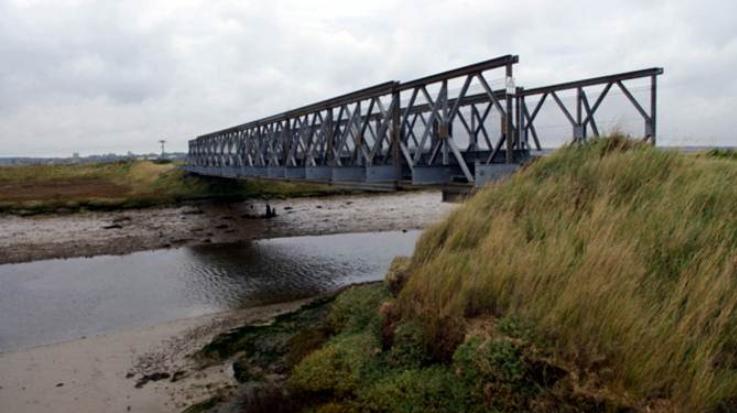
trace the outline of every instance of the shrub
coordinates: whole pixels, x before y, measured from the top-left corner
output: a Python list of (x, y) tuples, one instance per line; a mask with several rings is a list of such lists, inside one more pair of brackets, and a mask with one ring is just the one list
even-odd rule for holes
[(514, 316), (507, 316), (499, 319), (497, 321), (496, 329), (501, 333), (510, 337), (527, 340), (533, 340), (535, 337), (534, 327), (531, 323)]
[(429, 362), (427, 340), (423, 328), (419, 323), (410, 321), (398, 325), (394, 330), (393, 343), (388, 354), (388, 361), (393, 367), (417, 368)]
[(378, 311), (380, 304), (389, 297), (388, 292), (384, 286), (380, 284), (370, 284), (352, 287), (341, 293), (332, 305), (328, 318), (328, 325), (336, 332), (355, 332), (364, 330), (370, 323), (377, 331), (380, 327), (380, 319)]
[(453, 374), (446, 366), (434, 366), (429, 368), (406, 370), (401, 370), (387, 376), (362, 391), (359, 396), (359, 402), (363, 411), (408, 413), (421, 412), (460, 412), (483, 411), (479, 405), (475, 407), (469, 397), (468, 389)]
[(522, 350), (509, 339), (493, 339), (483, 340), (478, 337), (473, 337), (458, 347), (453, 358), (453, 366), (458, 375), (470, 389), (476, 401), (503, 411), (516, 411), (527, 407), (528, 402), (537, 394), (540, 388), (532, 379), (534, 372), (523, 356)]
[(358, 388), (362, 375), (378, 349), (379, 343), (375, 336), (369, 333), (358, 333), (336, 337), (320, 349), (315, 351), (306, 357), (294, 368), (293, 373), (289, 380), (289, 387), (298, 392), (318, 393), (342, 396), (350, 395)]

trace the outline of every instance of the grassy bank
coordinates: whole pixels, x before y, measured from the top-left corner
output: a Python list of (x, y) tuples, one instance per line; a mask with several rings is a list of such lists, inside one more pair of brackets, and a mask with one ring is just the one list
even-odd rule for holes
[(10, 167), (0, 167), (0, 212), (13, 213), (38, 213), (62, 210), (135, 208), (174, 204), (185, 201), (202, 199), (225, 200), (237, 200), (260, 197), (270, 198), (323, 195), (345, 192), (345, 190), (323, 185), (252, 180), (242, 181), (208, 178), (187, 174), (172, 163), (160, 164), (147, 161), (136, 161), (99, 164), (65, 165), (41, 165)]
[[(421, 238), (411, 264), (411, 278), (399, 297), (403, 319), (419, 321), (430, 345), (428, 350), (438, 359), (448, 358), (477, 333), (476, 325), (498, 325), (500, 319), (512, 319), (529, 328), (533, 344), (547, 353), (548, 357), (571, 374), (571, 385), (581, 394), (614, 400), (639, 410), (670, 411), (737, 411), (737, 189), (737, 165), (732, 154), (720, 152), (695, 157), (660, 151), (617, 138), (566, 148), (535, 164), (508, 181), (483, 190), (441, 224), (429, 229)], [(481, 328), (481, 338), (493, 329)]]
[(384, 285), (353, 287), (297, 323), (250, 327), (220, 339), (221, 353), (203, 352), (218, 360), (240, 354), (235, 366), (242, 381), (262, 384), (262, 392), (253, 392), (239, 402), (253, 411), (388, 412), (456, 412), (460, 411), (531, 412), (737, 412), (737, 186), (737, 164), (734, 153), (717, 152), (691, 156), (657, 150), (617, 137), (563, 149), (534, 163), (510, 179), (483, 189), (443, 222), (425, 231), (412, 258), (395, 261)]

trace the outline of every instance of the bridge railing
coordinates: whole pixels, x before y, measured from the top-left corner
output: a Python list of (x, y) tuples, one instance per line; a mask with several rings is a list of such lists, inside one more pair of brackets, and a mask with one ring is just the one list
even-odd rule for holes
[[(555, 103), (572, 127), (572, 140), (585, 140), (588, 135), (589, 126), (594, 136), (600, 136), (600, 131), (595, 120), (595, 114), (614, 86), (620, 90), (642, 118), (644, 122), (644, 137), (655, 144), (656, 136), (657, 92), (657, 76), (664, 74), (662, 68), (650, 68), (641, 70), (586, 79), (529, 89), (520, 88), (517, 95), (521, 101), (521, 107), (518, 113), (521, 139), (529, 143), (529, 137), (532, 137), (537, 148), (541, 148), (539, 137), (534, 125), (534, 121), (547, 100)], [(628, 81), (643, 78), (649, 78), (650, 84), (650, 95), (649, 108), (645, 109), (624, 83)], [(565, 104), (559, 96), (560, 91), (575, 90), (576, 94), (573, 108)], [(589, 88), (604, 85), (603, 89), (593, 101), (589, 99)], [(528, 97), (538, 97), (538, 101), (530, 112), (527, 103)]]
[[(513, 110), (514, 90), (493, 90), (487, 77), (501, 74), (508, 83), (513, 79), (513, 65), (518, 64), (518, 56), (509, 55), (399, 84), (397, 93), (408, 97), (408, 104), (401, 109), (400, 124), (399, 148), (416, 182), (434, 181), (436, 175), (460, 174), (469, 182), (474, 182), (475, 165), (469, 164), (473, 160), (488, 164), (493, 162), (506, 136), (514, 131)], [(501, 136), (489, 139), (485, 119), (491, 109), (504, 121)], [(506, 148), (505, 161), (513, 163), (513, 148), (511, 142)], [(460, 89), (451, 92), (449, 85), (454, 80), (463, 81)], [(474, 85), (483, 92), (472, 96), (468, 93)], [(486, 106), (485, 115), (482, 119), (479, 111), (473, 109), (479, 106)], [(468, 112), (464, 114), (463, 108), (469, 109), (474, 121), (467, 120)], [(478, 137), (482, 133), (486, 140), (479, 145)], [(460, 132), (465, 132), (466, 142), (461, 142)], [(483, 160), (477, 156), (482, 152), (489, 153)], [(435, 94), (428, 91), (430, 86), (435, 86)]]
[[(656, 128), (656, 77), (664, 72), (656, 68), (588, 79), (525, 90), (514, 85), (513, 69), (520, 59), (514, 55), (508, 55), (405, 82), (387, 82), (261, 119), (203, 135), (189, 142), (188, 169), (193, 172), (223, 176), (255, 176), (322, 181), (375, 182), (395, 182), (408, 179), (416, 184), (458, 182), (478, 183), (515, 169), (530, 153), (530, 137), (538, 150), (542, 147), (534, 123), (545, 102), (554, 101), (572, 126), (574, 140), (586, 139), (589, 127), (594, 135), (600, 134), (594, 115), (612, 87), (618, 87), (642, 116), (646, 124), (645, 135), (654, 141)], [(652, 81), (650, 108), (646, 111), (625, 85), (624, 81), (648, 77)], [(572, 89), (577, 92), (574, 110), (570, 108), (558, 97), (559, 92)], [(603, 92), (591, 103), (586, 87), (604, 85)], [(531, 111), (527, 99), (538, 99)], [(491, 88), (501, 78), (502, 87)]]

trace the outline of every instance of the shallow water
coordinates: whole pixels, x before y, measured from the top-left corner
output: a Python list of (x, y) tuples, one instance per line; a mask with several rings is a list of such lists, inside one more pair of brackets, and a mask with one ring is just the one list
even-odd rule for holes
[(281, 238), (233, 244), (219, 244), (132, 253), (128, 255), (36, 261), (28, 263), (0, 265), (0, 352), (55, 342), (132, 327), (152, 324), (227, 310), (302, 298), (332, 290), (347, 284), (381, 279), (394, 256), (411, 254), (420, 231), (400, 232), (396, 231)]

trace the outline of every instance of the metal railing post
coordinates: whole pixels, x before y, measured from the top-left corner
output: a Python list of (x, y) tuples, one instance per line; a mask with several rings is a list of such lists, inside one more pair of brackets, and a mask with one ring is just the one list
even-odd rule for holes
[(656, 144), (657, 134), (656, 126), (657, 124), (656, 120), (657, 110), (657, 76), (652, 74), (651, 79), (651, 91), (650, 114), (649, 129), (645, 132), (649, 132), (650, 138), (653, 146), (657, 145)]
[[(506, 84), (505, 101), (506, 107), (504, 131), (506, 142), (506, 163), (510, 164), (514, 162), (514, 140), (513, 133), (514, 135), (513, 112), (513, 100), (514, 96), (513, 91), (510, 90), (510, 85)], [(511, 82), (513, 79), (513, 65), (509, 63), (506, 66), (506, 82)]]
[(393, 172), (395, 183), (398, 185), (402, 178), (402, 169), (401, 150), (400, 146), (401, 142), (401, 119), (400, 96), (400, 92), (396, 88), (392, 91), (391, 110), (391, 144)]

